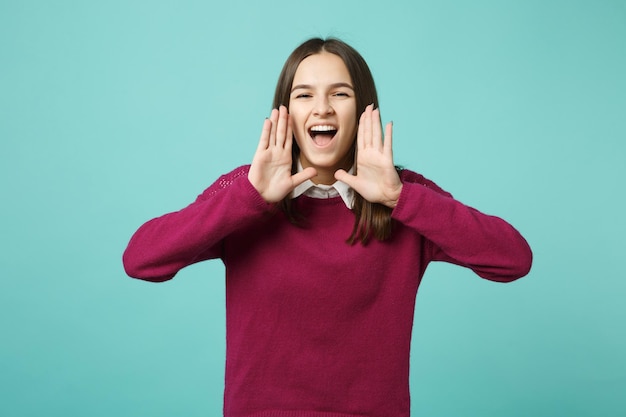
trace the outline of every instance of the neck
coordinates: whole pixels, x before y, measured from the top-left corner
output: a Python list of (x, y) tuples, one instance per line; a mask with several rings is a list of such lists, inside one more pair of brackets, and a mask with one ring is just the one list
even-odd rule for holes
[(316, 168), (318, 174), (310, 180), (316, 184), (331, 185), (335, 183), (336, 181), (334, 174), (337, 170), (328, 170), (324, 169)]

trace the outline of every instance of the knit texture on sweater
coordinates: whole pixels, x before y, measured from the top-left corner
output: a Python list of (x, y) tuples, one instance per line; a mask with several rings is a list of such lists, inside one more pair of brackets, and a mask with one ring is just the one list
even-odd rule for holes
[(169, 280), (186, 265), (213, 258), (221, 258), (226, 268), (227, 349), (224, 402), (224, 415), (228, 417), (407, 417), (410, 413), (409, 382), (409, 358), (414, 305), (418, 287), (429, 261), (446, 261), (470, 268), (484, 279), (505, 282), (519, 278), (529, 271), (532, 255), (526, 241), (514, 228), (500, 218), (486, 215), (462, 204), (421, 175), (407, 170), (402, 171), (403, 190), (397, 206), (392, 213), (395, 228), (391, 238), (383, 242), (373, 240), (367, 245), (345, 243), (354, 223), (354, 215), (339, 198), (317, 199), (302, 196), (294, 200), (295, 207), (306, 216), (305, 224), (297, 226), (289, 223), (281, 211), (264, 201), (247, 179), (248, 165), (224, 175), (186, 208), (149, 221), (134, 234), (124, 255), (125, 269), (130, 276), (151, 281)]

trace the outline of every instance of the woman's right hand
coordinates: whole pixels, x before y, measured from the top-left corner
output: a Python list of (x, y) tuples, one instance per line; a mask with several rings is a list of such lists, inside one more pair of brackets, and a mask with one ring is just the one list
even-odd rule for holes
[(311, 167), (305, 169), (301, 172), (292, 175), (292, 148), (293, 136), (290, 118), (286, 106), (280, 106), (280, 108), (272, 110), (270, 118), (265, 120), (259, 143), (248, 174), (249, 181), (264, 199), (267, 203), (275, 203), (280, 201), (285, 197), (297, 186), (305, 181), (314, 177), (317, 173), (315, 169)]

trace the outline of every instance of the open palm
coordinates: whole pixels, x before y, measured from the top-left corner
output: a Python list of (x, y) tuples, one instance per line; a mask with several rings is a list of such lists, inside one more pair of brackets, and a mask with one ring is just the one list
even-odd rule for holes
[(387, 124), (385, 130), (385, 136), (383, 140), (379, 109), (373, 109), (373, 105), (369, 105), (360, 117), (357, 138), (356, 175), (350, 175), (344, 170), (338, 170), (335, 174), (336, 179), (346, 183), (367, 200), (374, 203), (380, 203), (392, 208), (396, 205), (402, 188), (402, 184), (393, 163), (392, 144), (392, 123)]
[(308, 168), (292, 176), (292, 150), (293, 134), (288, 112), (285, 106), (272, 110), (270, 118), (265, 120), (258, 146), (256, 151), (247, 178), (267, 203), (275, 203), (280, 201), (286, 196), (298, 185), (316, 175), (315, 168)]

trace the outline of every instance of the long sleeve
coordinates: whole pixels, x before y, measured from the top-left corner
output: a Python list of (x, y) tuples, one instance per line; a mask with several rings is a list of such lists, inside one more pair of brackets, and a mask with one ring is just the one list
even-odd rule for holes
[(196, 201), (180, 211), (172, 212), (151, 220), (141, 226), (132, 237), (123, 255), (123, 263), (126, 272), (129, 276), (150, 281), (163, 281), (173, 278), (180, 269), (197, 262), (221, 256), (221, 243), (224, 238), (235, 231), (257, 222), (270, 213), (271, 205), (267, 204), (250, 183), (247, 178), (248, 167), (244, 166), (222, 176), (199, 196)]
[(461, 203), (426, 178), (405, 169), (402, 174), (403, 188), (398, 204), (392, 213), (392, 217), (406, 226), (415, 230), (432, 243), (431, 259), (435, 261), (446, 261), (470, 268), (481, 277), (494, 281), (506, 282), (515, 280), (527, 274), (530, 270), (532, 262), (532, 252), (527, 242), (515, 228), (500, 218), (482, 213)]

